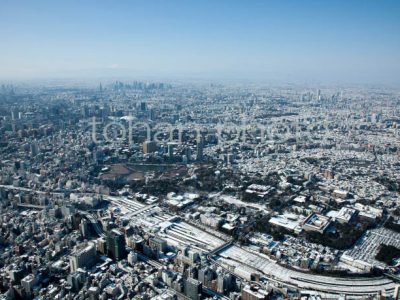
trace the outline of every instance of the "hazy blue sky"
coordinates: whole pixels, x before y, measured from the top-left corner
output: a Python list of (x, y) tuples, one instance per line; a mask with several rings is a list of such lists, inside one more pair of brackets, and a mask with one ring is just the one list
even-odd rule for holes
[(316, 1), (235, 1), (165, 0), (161, 1), (87, 0), (32, 0), (0, 0), (0, 77), (5, 78), (19, 77), (88, 76), (128, 75), (133, 77), (142, 75), (221, 78), (280, 79), (393, 83), (399, 82), (400, 58), (400, 1), (371, 1), (367, 0), (351, 1), (320, 0)]

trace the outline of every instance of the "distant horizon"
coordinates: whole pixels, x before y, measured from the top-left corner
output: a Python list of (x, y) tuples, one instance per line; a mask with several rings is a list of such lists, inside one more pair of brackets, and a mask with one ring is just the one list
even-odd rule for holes
[(157, 76), (153, 75), (131, 76), (103, 76), (105, 75), (83, 77), (77, 76), (60, 76), (51, 77), (21, 78), (0, 78), (0, 85), (31, 86), (31, 87), (40, 86), (44, 88), (56, 85), (64, 86), (68, 88), (80, 87), (95, 88), (101, 84), (105, 87), (117, 81), (120, 81), (127, 84), (134, 82), (134, 81), (148, 83), (163, 83), (175, 85), (177, 84), (182, 85), (209, 85), (213, 84), (225, 86), (234, 85), (242, 86), (279, 87), (289, 85), (307, 88), (355, 88), (388, 88), (400, 91), (400, 83), (378, 82), (354, 82), (348, 81), (344, 82), (334, 81), (329, 81), (307, 80), (303, 78), (295, 79), (286, 79), (261, 78), (257, 79), (247, 78), (229, 78), (197, 76)]

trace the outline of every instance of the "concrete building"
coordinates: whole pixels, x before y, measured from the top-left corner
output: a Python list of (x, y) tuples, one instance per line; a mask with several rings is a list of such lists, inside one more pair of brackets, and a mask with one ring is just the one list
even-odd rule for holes
[(75, 250), (71, 255), (69, 259), (70, 267), (70, 271), (71, 273), (76, 272), (78, 268), (82, 268), (89, 267), (95, 262), (96, 258), (96, 249), (94, 244), (90, 243), (90, 244), (85, 245), (82, 247)]
[(202, 283), (199, 281), (192, 278), (190, 278), (186, 280), (185, 285), (185, 295), (191, 299), (195, 300), (199, 300), (201, 299), (202, 287)]

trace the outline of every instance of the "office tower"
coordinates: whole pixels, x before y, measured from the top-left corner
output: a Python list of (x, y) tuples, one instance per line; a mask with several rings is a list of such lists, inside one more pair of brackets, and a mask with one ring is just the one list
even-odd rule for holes
[(196, 158), (198, 162), (199, 161), (203, 160), (203, 140), (199, 140), (201, 141), (198, 141), (197, 146), (197, 154)]
[(198, 279), (198, 268), (195, 266), (190, 266), (188, 270), (188, 276), (191, 278)]
[(75, 272), (68, 275), (67, 280), (68, 284), (71, 286), (72, 290), (72, 291), (77, 292), (81, 288), (83, 280), (84, 280), (83, 274), (79, 272)]
[(186, 280), (185, 285), (185, 295), (191, 299), (195, 300), (199, 300), (201, 297), (202, 287), (202, 283), (199, 281), (192, 278), (190, 278)]
[(182, 277), (180, 276), (173, 282), (173, 286), (174, 290), (178, 291), (179, 293), (183, 293), (184, 291), (184, 281)]
[(141, 102), (140, 105), (140, 109), (142, 112), (146, 111), (147, 107), (146, 106), (146, 102)]
[(71, 273), (76, 272), (78, 268), (90, 267), (95, 262), (96, 258), (96, 249), (94, 245), (95, 244), (88, 244), (83, 247), (79, 248), (76, 249), (71, 255), (69, 259), (70, 265), (70, 269)]
[(167, 247), (167, 243), (165, 240), (155, 237), (149, 239), (149, 245), (153, 250), (157, 250), (159, 252), (163, 253), (166, 251)]
[(99, 299), (100, 289), (99, 287), (93, 287), (93, 286), (88, 289), (89, 297), (90, 300), (94, 300)]
[(123, 234), (119, 231), (115, 229), (113, 229), (108, 233), (107, 238), (107, 255), (111, 258), (115, 260), (120, 260), (124, 258), (126, 254), (125, 247), (125, 239)]
[(137, 262), (138, 258), (138, 256), (136, 252), (130, 251), (130, 253), (128, 255), (127, 259), (129, 264), (132, 266)]
[(30, 145), (30, 152), (32, 157), (33, 157), (37, 155), (38, 155), (39, 149), (36, 141), (33, 141)]
[(151, 108), (148, 113), (148, 118), (149, 120), (154, 121), (155, 119), (155, 112), (154, 108)]
[(188, 146), (186, 149), (185, 147), (185, 154), (188, 162), (192, 161), (191, 160), (191, 150)]
[(225, 274), (221, 273), (218, 275), (217, 284), (217, 291), (220, 293), (226, 294), (227, 293), (231, 290), (232, 284), (232, 276), (228, 273)]
[(30, 274), (21, 280), (21, 284), (27, 296), (30, 297), (32, 292), (33, 287), (38, 283), (38, 279), (40, 279), (32, 274)]
[(21, 280), (23, 276), (24, 272), (23, 272), (24, 270), (20, 268), (16, 268), (9, 271), (9, 277), (12, 283), (20, 283)]
[(89, 236), (89, 230), (88, 223), (86, 219), (82, 219), (81, 222), (80, 227), (81, 233), (83, 237), (84, 238), (88, 238)]
[(107, 250), (107, 244), (105, 239), (101, 237), (96, 240), (96, 249), (98, 252), (102, 254), (106, 254)]
[(198, 280), (207, 287), (210, 287), (211, 285), (212, 280), (215, 278), (215, 273), (211, 268), (207, 267), (204, 268), (199, 270), (198, 273)]
[(146, 154), (155, 152), (157, 149), (157, 143), (154, 141), (147, 141), (143, 142), (143, 153)]
[(87, 118), (89, 115), (89, 108), (86, 106), (82, 106), (81, 109), (81, 115), (83, 118)]
[(188, 251), (188, 255), (191, 262), (194, 263), (200, 260), (200, 255), (198, 251), (191, 249)]

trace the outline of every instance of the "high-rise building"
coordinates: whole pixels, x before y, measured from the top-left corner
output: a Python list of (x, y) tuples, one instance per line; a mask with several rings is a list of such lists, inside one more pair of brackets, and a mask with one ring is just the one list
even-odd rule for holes
[(191, 150), (188, 146), (186, 149), (185, 147), (185, 154), (188, 162), (192, 161), (191, 160)]
[(154, 141), (146, 141), (144, 142), (143, 143), (143, 153), (145, 154), (152, 153), (156, 151), (157, 151), (157, 143)]
[(317, 94), (317, 100), (320, 101), (321, 99), (321, 91), (322, 90), (318, 89)]
[(31, 156), (34, 157), (37, 155), (38, 155), (39, 149), (38, 145), (36, 141), (35, 141), (30, 144), (30, 148)]
[(82, 219), (81, 221), (80, 228), (81, 233), (83, 237), (84, 238), (88, 238), (89, 236), (89, 230), (88, 223), (86, 219)]
[(11, 120), (14, 121), (16, 120), (16, 115), (17, 117), (18, 112), (14, 110), (12, 110), (11, 113)]
[(188, 255), (191, 262), (194, 263), (200, 260), (200, 257), (199, 252), (193, 249), (191, 249), (188, 251)]
[(106, 254), (107, 250), (107, 244), (105, 239), (101, 237), (96, 240), (96, 250), (102, 254)]
[(107, 238), (107, 255), (113, 259), (118, 260), (119, 260), (123, 259), (126, 255), (125, 242), (125, 238), (123, 234), (119, 231), (115, 229), (113, 229), (108, 233)]
[(202, 283), (199, 281), (192, 278), (190, 278), (186, 280), (185, 285), (185, 295), (191, 299), (195, 300), (199, 300), (201, 298), (202, 288)]
[(94, 245), (95, 244), (88, 244), (83, 247), (82, 247), (75, 250), (71, 255), (69, 260), (70, 264), (70, 269), (71, 273), (75, 272), (79, 268), (89, 267), (95, 262), (96, 258), (96, 249)]
[(149, 239), (149, 245), (152, 249), (162, 253), (166, 251), (167, 243), (165, 240), (155, 237)]
[(155, 109), (153, 108), (151, 108), (148, 113), (148, 119), (152, 121), (156, 120), (155, 119)]
[(29, 298), (32, 292), (33, 287), (38, 283), (38, 277), (37, 277), (32, 274), (30, 274), (21, 280), (21, 284), (26, 294), (27, 294)]
[(202, 141), (198, 141), (197, 145), (197, 149), (195, 150), (197, 150), (196, 157), (197, 161), (199, 161), (203, 160), (203, 141), (201, 140)]
[(67, 280), (68, 283), (71, 287), (73, 292), (78, 292), (82, 285), (84, 279), (83, 277), (83, 273), (79, 272), (75, 272), (68, 275)]
[(207, 267), (206, 268), (200, 269), (198, 273), (198, 277), (199, 281), (207, 287), (210, 287), (211, 285), (212, 280), (215, 278), (215, 273), (211, 268)]
[(233, 279), (232, 281), (232, 276), (228, 273), (225, 274), (221, 273), (218, 275), (217, 284), (217, 291), (220, 293), (226, 294), (227, 293), (231, 290)]
[(128, 262), (131, 266), (135, 264), (137, 262), (138, 258), (138, 256), (136, 252), (132, 251), (128, 254), (128, 259), (127, 257)]

